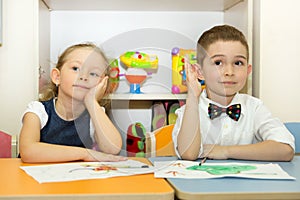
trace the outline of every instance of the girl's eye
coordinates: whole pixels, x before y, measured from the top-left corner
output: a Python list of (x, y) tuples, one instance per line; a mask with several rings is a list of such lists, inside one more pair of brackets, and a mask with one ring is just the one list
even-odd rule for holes
[(74, 71), (79, 71), (79, 67), (73, 66), (72, 69)]
[(94, 77), (100, 77), (100, 75), (98, 73), (92, 72), (89, 74)]

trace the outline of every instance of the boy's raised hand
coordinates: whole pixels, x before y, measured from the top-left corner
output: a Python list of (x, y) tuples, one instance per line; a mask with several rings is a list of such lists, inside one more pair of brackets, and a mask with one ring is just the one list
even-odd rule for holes
[(199, 97), (202, 91), (202, 90), (201, 84), (198, 79), (199, 77), (200, 69), (198, 64), (191, 64), (188, 58), (189, 57), (185, 57), (185, 66), (186, 78), (186, 82), (188, 89), (188, 94), (191, 94), (196, 97)]

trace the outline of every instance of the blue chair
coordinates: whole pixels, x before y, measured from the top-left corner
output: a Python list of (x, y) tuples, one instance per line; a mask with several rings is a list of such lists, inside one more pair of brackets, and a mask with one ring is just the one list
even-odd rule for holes
[(292, 133), (295, 138), (295, 152), (296, 154), (300, 154), (300, 122), (287, 122), (285, 123), (284, 123), (288, 130)]

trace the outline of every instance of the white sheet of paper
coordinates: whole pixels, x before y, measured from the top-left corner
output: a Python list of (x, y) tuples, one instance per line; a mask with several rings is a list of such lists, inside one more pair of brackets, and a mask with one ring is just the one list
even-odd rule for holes
[[(20, 168), (23, 170), (29, 175), (34, 178), (37, 182), (41, 183), (52, 182), (62, 182), (79, 180), (92, 179), (98, 179), (114, 177), (121, 176), (129, 176), (138, 174), (142, 174), (153, 173), (154, 169), (153, 166), (148, 166), (148, 168), (143, 168), (146, 164), (138, 161), (130, 160), (115, 162), (78, 162), (74, 163), (52, 164), (32, 166), (21, 166)], [(107, 165), (117, 169), (104, 169)]]
[(189, 167), (199, 165), (199, 162), (191, 161), (186, 161), (179, 160), (175, 161), (160, 161), (154, 162), (154, 166), (156, 169), (153, 175), (157, 178), (174, 178), (197, 179), (204, 179), (213, 178), (232, 177), (244, 178), (261, 179), (279, 179), (294, 180), (295, 178), (291, 176), (286, 172), (277, 164), (267, 163), (269, 164), (245, 163), (204, 163), (203, 166), (210, 166), (215, 165), (222, 166), (237, 165), (241, 166), (248, 165), (256, 167), (257, 168), (252, 170), (246, 171), (240, 171), (239, 173), (216, 175), (214, 175), (205, 171), (195, 170), (189, 170), (185, 168)]

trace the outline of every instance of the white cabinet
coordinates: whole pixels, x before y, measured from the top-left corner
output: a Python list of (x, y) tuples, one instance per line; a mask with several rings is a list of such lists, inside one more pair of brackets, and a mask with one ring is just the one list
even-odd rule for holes
[[(191, 48), (195, 49), (198, 38), (203, 32), (215, 25), (224, 23), (234, 25), (244, 32), (247, 37), (251, 49), (252, 43), (252, 0), (155, 0), (151, 1), (141, 0), (48, 0), (44, 0), (39, 2), (49, 8), (49, 14), (48, 19), (44, 14), (42, 20), (49, 24), (50, 28), (50, 36), (48, 29), (40, 29), (40, 35), (44, 35), (43, 42), (45, 49), (40, 49), (40, 52), (47, 52), (50, 47), (50, 52), (48, 64), (55, 63), (59, 54), (68, 46), (75, 43), (89, 41), (93, 42), (102, 47), (106, 53), (108, 57), (117, 58), (123, 53), (130, 50), (139, 51), (158, 55), (159, 59), (159, 68), (142, 85), (141, 90), (146, 94), (125, 94), (129, 92), (129, 85), (125, 79), (121, 79), (119, 87), (115, 94), (111, 95), (112, 99), (112, 112), (110, 113), (112, 120), (125, 136), (129, 124), (138, 120), (143, 123), (147, 130), (150, 130), (151, 124), (151, 107), (152, 101), (157, 100), (185, 99), (185, 94), (175, 95), (171, 94), (172, 77), (171, 62), (171, 52), (172, 48), (177, 47), (189, 49)], [(251, 77), (245, 91), (251, 94)], [(41, 63), (45, 63), (45, 56), (40, 60)], [(120, 65), (121, 73), (124, 73), (124, 68)], [(46, 37), (49, 39), (48, 44), (44, 42)]]

